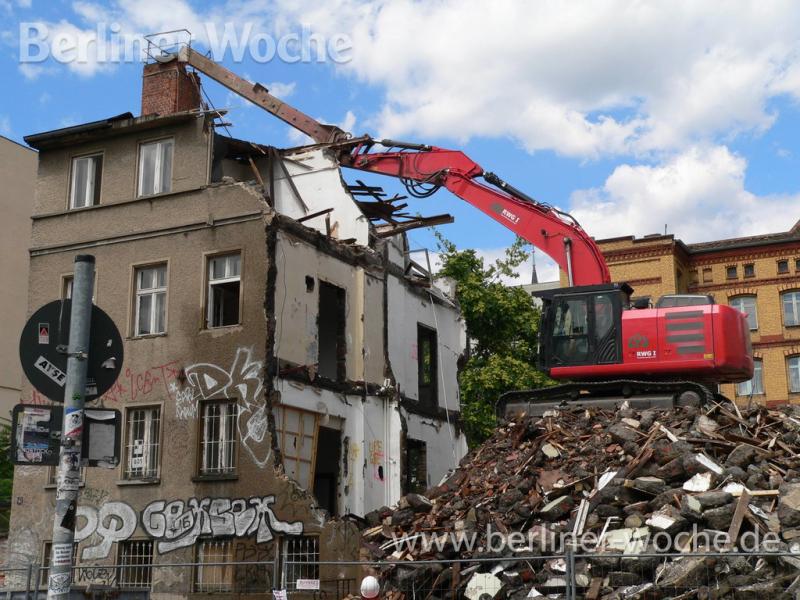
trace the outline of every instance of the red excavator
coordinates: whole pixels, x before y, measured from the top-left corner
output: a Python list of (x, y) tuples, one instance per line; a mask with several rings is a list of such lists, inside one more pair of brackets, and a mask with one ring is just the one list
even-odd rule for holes
[(336, 127), (322, 124), (271, 95), (265, 87), (245, 80), (186, 46), (175, 55), (160, 56), (159, 61), (179, 59), (338, 153), (341, 166), (399, 178), (412, 196), (424, 199), (442, 187), (479, 209), (551, 257), (566, 274), (570, 286), (537, 294), (543, 300), (539, 355), (540, 368), (552, 378), (568, 382), (544, 389), (509, 392), (499, 402), (505, 413), (521, 411), (540, 414), (550, 406), (569, 400), (583, 405), (616, 402), (623, 398), (639, 408), (677, 403), (697, 404), (713, 398), (718, 384), (746, 381), (753, 376), (753, 360), (746, 315), (705, 295), (668, 295), (654, 303), (631, 303), (632, 288), (624, 283), (611, 283), (608, 267), (596, 243), (569, 214), (536, 200), (479, 166), (462, 152), (424, 145), (354, 136)]

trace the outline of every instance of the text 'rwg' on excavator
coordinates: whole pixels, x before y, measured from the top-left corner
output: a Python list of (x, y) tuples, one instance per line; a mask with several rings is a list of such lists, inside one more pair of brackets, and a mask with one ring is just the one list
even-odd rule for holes
[(158, 60), (184, 62), (308, 135), (315, 142), (337, 151), (341, 166), (399, 178), (414, 197), (427, 197), (442, 187), (474, 206), (551, 257), (566, 274), (570, 286), (539, 293), (543, 303), (540, 331), (539, 367), (553, 379), (566, 382), (552, 387), (507, 393), (500, 399), (499, 408), (507, 414), (523, 411), (535, 415), (567, 400), (582, 405), (604, 405), (625, 400), (639, 408), (677, 403), (699, 404), (714, 397), (717, 384), (745, 381), (753, 377), (753, 356), (746, 316), (732, 307), (716, 304), (709, 295), (674, 295), (661, 297), (654, 306), (631, 304), (632, 288), (624, 283), (612, 283), (606, 262), (596, 243), (569, 214), (537, 201), (481, 167), (460, 151), (388, 140), (376, 140), (368, 136), (355, 137), (335, 126), (323, 124), (269, 94), (266, 88), (243, 79), (187, 46)]

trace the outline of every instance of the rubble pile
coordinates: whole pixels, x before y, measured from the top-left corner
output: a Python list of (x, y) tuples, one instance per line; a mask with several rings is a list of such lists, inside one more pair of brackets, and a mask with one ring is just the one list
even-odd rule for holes
[(406, 598), (500, 600), (564, 595), (567, 587), (565, 552), (574, 552), (574, 567), (569, 570), (579, 598), (757, 598), (800, 590), (800, 410), (792, 406), (776, 411), (757, 406), (746, 410), (723, 400), (701, 407), (679, 407), (670, 411), (596, 408), (552, 411), (540, 418), (523, 416), (501, 425), (490, 439), (467, 455), (453, 475), (424, 494), (408, 494), (396, 507), (370, 512), (363, 536), (364, 552), (373, 560), (402, 561), (382, 567), (384, 596), (396, 600)]

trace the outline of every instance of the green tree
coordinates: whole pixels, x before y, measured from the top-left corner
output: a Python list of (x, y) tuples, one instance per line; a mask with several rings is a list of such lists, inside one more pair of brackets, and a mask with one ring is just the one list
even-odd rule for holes
[(509, 390), (534, 388), (548, 385), (549, 379), (536, 368), (536, 359), (539, 312), (534, 306), (529, 295), (519, 287), (509, 287), (501, 282), (501, 277), (515, 275), (520, 265), (530, 258), (526, 242), (519, 237), (507, 251), (504, 257), (487, 266), (473, 249), (458, 250), (455, 245), (437, 232), (442, 267), (437, 277), (448, 277), (455, 281), (456, 297), (460, 305), (468, 336), (468, 351), (459, 371), (462, 416), (469, 446), (479, 444), (489, 436), (496, 425), (495, 404), (501, 394)]
[(7, 534), (9, 529), (10, 512), (11, 508), (12, 490), (14, 467), (10, 457), (11, 426), (7, 423), (0, 423), (0, 534)]

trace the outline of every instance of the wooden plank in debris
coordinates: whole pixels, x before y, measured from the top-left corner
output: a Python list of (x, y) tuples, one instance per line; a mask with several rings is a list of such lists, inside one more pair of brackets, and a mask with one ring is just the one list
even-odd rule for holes
[(748, 507), (751, 497), (747, 490), (743, 490), (742, 494), (737, 502), (733, 517), (728, 532), (729, 545), (734, 545), (738, 539), (740, 529), (741, 529), (742, 522), (750, 507)]
[(603, 577), (593, 577), (590, 584), (586, 594), (586, 600), (598, 600), (600, 593), (603, 581)]

